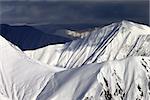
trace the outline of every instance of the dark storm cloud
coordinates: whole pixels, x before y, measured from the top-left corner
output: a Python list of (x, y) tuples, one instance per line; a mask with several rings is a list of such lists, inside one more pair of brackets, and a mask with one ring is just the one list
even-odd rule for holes
[(103, 0), (98, 0), (94, 2), (82, 2), (86, 0), (76, 1), (69, 2), (61, 0), (48, 0), (51, 1), (64, 1), (62, 2), (50, 2), (38, 0), (38, 3), (36, 0), (32, 0), (28, 1), (23, 0), (15, 1), (17, 0), (11, 1), (3, 1), (1, 0), (0, 5), (0, 14), (1, 18), (0, 21), (1, 23), (16, 24), (23, 24), (21, 23), (30, 24), (39, 24), (43, 23), (58, 24), (75, 24), (86, 23), (91, 24), (89, 23), (95, 24), (96, 23), (106, 24), (111, 22), (123, 20), (123, 19), (135, 21), (147, 24), (149, 23), (149, 5), (148, 1), (138, 1), (136, 0), (128, 2), (123, 0), (114, 1), (110, 0), (106, 0), (110, 2), (98, 2), (101, 1), (105, 1)]

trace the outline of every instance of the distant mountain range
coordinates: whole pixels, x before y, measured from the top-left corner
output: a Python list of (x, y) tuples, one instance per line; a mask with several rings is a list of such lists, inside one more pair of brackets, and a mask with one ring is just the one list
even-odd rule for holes
[(69, 41), (72, 40), (72, 39), (65, 37), (60, 36), (52, 34), (48, 34), (38, 29), (31, 26), (25, 26), (27, 25), (19, 26), (12, 26), (5, 24), (1, 24), (0, 27), (0, 35), (1, 35), (11, 42), (16, 45), (23, 50), (29, 50), (38, 48), (46, 46), (52, 44), (60, 43), (64, 43)]

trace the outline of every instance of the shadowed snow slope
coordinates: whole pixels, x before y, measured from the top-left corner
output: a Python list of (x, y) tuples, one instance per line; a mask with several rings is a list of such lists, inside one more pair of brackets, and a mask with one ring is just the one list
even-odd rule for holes
[(44, 63), (51, 65), (56, 65), (60, 67), (73, 68), (78, 67), (82, 65), (98, 62), (98, 63), (109, 60), (122, 59), (131, 56), (149, 56), (150, 54), (150, 28), (147, 26), (142, 25), (127, 21), (123, 21), (119, 23), (114, 23), (105, 27), (101, 29), (97, 28), (93, 31), (86, 37), (85, 38), (72, 41), (65, 44), (55, 45), (50, 45), (46, 47), (31, 51), (25, 51), (26, 54), (32, 58), (36, 59)]
[[(50, 46), (33, 51), (26, 51), (26, 54), (36, 59), (31, 59), (30, 57), (29, 57), (17, 47), (0, 36), (0, 100), (150, 100), (150, 57), (148, 57), (150, 53), (149, 49), (150, 41), (149, 37), (150, 31), (149, 27), (132, 23), (124, 21), (123, 22), (107, 26), (101, 29), (97, 29), (92, 32), (87, 38), (81, 39), (65, 44), (50, 45)], [(48, 63), (49, 64), (44, 64), (40, 62)], [(59, 67), (67, 67), (65, 68), (61, 68)], [(39, 61), (35, 60), (38, 59)]]

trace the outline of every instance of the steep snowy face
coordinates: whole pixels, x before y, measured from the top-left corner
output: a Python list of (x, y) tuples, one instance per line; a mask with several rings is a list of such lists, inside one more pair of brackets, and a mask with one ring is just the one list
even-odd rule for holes
[(0, 100), (34, 100), (36, 97), (42, 90), (45, 86), (46, 84), (49, 80), (54, 74), (55, 73), (59, 71), (62, 71), (62, 69), (53, 67), (50, 67), (53, 69), (48, 68), (47, 66), (42, 64), (37, 61), (33, 60), (28, 57), (17, 47), (0, 36)]
[(106, 62), (99, 64), (97, 63), (85, 65), (81, 67), (71, 69), (56, 73), (54, 76), (48, 83), (42, 92), (38, 95), (37, 100), (61, 100), (62, 98), (66, 100), (149, 100), (150, 98), (150, 58), (148, 57), (130, 57), (125, 59)]
[(127, 57), (129, 58), (118, 61), (112, 61), (105, 63), (104, 63), (103, 67), (100, 72), (97, 76), (98, 81), (102, 86), (102, 90), (99, 96), (100, 100), (149, 100), (150, 98), (150, 58), (148, 57)]
[[(60, 67), (73, 68), (78, 67), (82, 65), (88, 64), (96, 62), (100, 63), (104, 61), (119, 59), (122, 59), (131, 56), (149, 56), (150, 54), (150, 27), (143, 25), (142, 25), (127, 21), (123, 21), (119, 23), (114, 23), (105, 27), (101, 28), (96, 28), (94, 31), (90, 32), (88, 36), (82, 39), (75, 40), (71, 42), (64, 44), (59, 44), (62, 46), (52, 46), (52, 45), (39, 49), (31, 51), (25, 51), (25, 53), (29, 56), (42, 62), (46, 63), (50, 65), (56, 65)], [(50, 59), (52, 56), (56, 56), (55, 60)], [(48, 49), (51, 48), (54, 47), (53, 49)]]

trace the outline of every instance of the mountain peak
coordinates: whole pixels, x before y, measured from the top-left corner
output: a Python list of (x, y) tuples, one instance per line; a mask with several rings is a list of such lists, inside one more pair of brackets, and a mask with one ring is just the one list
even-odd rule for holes
[(129, 29), (132, 30), (136, 31), (141, 30), (143, 31), (143, 34), (144, 32), (149, 33), (145, 31), (150, 31), (150, 30), (149, 26), (137, 23), (130, 21), (124, 20), (120, 22), (120, 25), (125, 28), (129, 30)]

